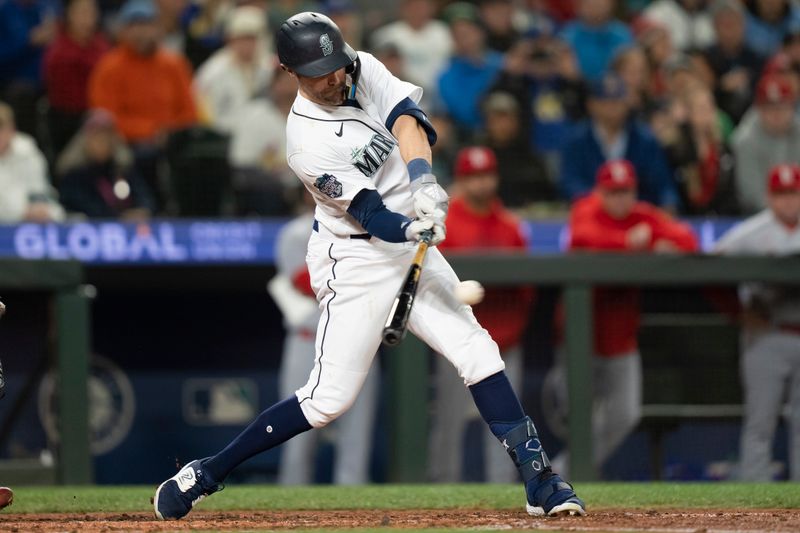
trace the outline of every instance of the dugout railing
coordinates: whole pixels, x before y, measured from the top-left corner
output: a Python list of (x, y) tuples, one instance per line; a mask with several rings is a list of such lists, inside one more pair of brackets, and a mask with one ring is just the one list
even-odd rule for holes
[[(590, 357), (593, 339), (591, 293), (594, 286), (703, 287), (721, 285), (729, 286), (748, 281), (800, 285), (800, 257), (724, 257), (718, 256), (610, 255), (574, 254), (553, 256), (500, 255), (450, 255), (449, 261), (461, 279), (476, 279), (486, 285), (545, 285), (562, 287), (565, 316), (565, 338), (570, 412), (568, 427), (572, 478), (579, 481), (595, 480), (598, 475), (592, 464)], [(394, 429), (392, 463), (392, 479), (406, 481), (421, 481), (425, 475), (425, 454), (418, 452), (426, 447), (427, 423), (425, 415), (427, 376), (427, 352), (416, 339), (407, 340), (397, 350), (397, 356), (391, 358)]]
[[(52, 308), (54, 339), (52, 353), (41, 354), (46, 358), (53, 357), (53, 364), (58, 376), (58, 400), (57, 404), (59, 444), (53, 472), (47, 472), (47, 467), (37, 466), (38, 472), (30, 471), (32, 467), (25, 465), (16, 467), (27, 472), (10, 472), (16, 468), (13, 461), (3, 465), (7, 478), (26, 480), (51, 479), (63, 484), (84, 484), (92, 482), (92, 467), (89, 440), (89, 405), (87, 381), (88, 377), (90, 336), (89, 316), (90, 310), (89, 301), (84, 290), (84, 268), (80, 263), (73, 261), (0, 260), (0, 296), (6, 291), (40, 291), (52, 294)], [(20, 394), (12, 404), (7, 404), (2, 431), (12, 426), (25, 398)], [(8, 308), (8, 314), (16, 313), (13, 305)], [(0, 358), (4, 347), (0, 344)], [(6, 397), (5, 402), (14, 400)]]

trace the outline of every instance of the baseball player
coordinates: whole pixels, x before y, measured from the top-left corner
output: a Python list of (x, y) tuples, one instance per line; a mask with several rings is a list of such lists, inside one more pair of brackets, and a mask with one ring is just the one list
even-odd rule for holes
[[(637, 336), (640, 321), (639, 289), (613, 288), (599, 288), (594, 291), (594, 352), (591, 362), (593, 381), (593, 462), (598, 469), (636, 426), (640, 417), (642, 398), (642, 371)], [(597, 172), (595, 189), (592, 194), (575, 202), (570, 213), (571, 250), (615, 251), (668, 253), (697, 251), (698, 242), (691, 228), (675, 220), (662, 210), (646, 202), (637, 201), (637, 177), (633, 165), (624, 159), (605, 162)], [(564, 452), (553, 461), (559, 466), (568, 458)], [(554, 371), (562, 374), (566, 372), (562, 360)]]
[[(317, 204), (307, 256), (311, 282), (322, 312), (316, 335), (316, 359), (307, 383), (291, 396), (266, 410), (226, 448), (210, 458), (192, 461), (158, 487), (153, 501), (157, 517), (177, 519), (187, 514), (196, 502), (220, 489), (222, 480), (241, 462), (300, 433), (326, 425), (350, 408), (366, 377), (381, 339), (384, 323), (421, 239), (429, 237), (434, 246), (445, 238), (444, 222), (449, 198), (431, 173), (431, 147), (437, 136), (418, 103), (423, 89), (394, 77), (372, 55), (351, 49), (331, 19), (316, 13), (302, 13), (288, 19), (277, 32), (277, 50), (282, 65), (298, 82), (298, 94), (287, 121), (287, 160)], [(472, 395), (479, 412), (510, 455), (524, 480), (528, 512), (535, 515), (584, 514), (584, 505), (569, 485), (553, 472), (532, 420), (526, 416), (506, 376), (497, 345), (477, 322), (469, 307), (457, 301), (453, 292), (459, 280), (439, 251), (434, 248), (428, 253), (408, 323), (410, 330), (453, 364)]]
[[(744, 311), (743, 316), (741, 372), (745, 401), (745, 411), (740, 446), (740, 478), (749, 481), (767, 481), (773, 478), (770, 467), (773, 436), (787, 394), (790, 410), (790, 476), (792, 481), (800, 481), (800, 288), (748, 283), (740, 287), (739, 294)], [(747, 219), (726, 233), (717, 244), (716, 252), (728, 255), (761, 255), (776, 256), (800, 253), (800, 167), (781, 163), (770, 170), (767, 182), (767, 209)]]
[[(276, 247), (277, 275), (269, 282), (269, 291), (283, 314), (287, 333), (279, 376), (279, 392), (282, 397), (288, 396), (307, 382), (309, 370), (314, 363), (316, 329), (320, 316), (305, 259), (308, 240), (312, 231), (313, 212), (299, 216), (284, 226), (278, 236)], [(373, 425), (379, 385), (379, 370), (377, 362), (371, 368), (360, 393), (350, 410), (336, 421), (337, 429), (335, 434), (336, 458), (333, 476), (334, 483), (348, 485), (368, 483)], [(307, 484), (313, 481), (314, 459), (319, 432), (306, 432), (297, 436), (282, 449), (278, 480), (280, 484), (290, 485)]]

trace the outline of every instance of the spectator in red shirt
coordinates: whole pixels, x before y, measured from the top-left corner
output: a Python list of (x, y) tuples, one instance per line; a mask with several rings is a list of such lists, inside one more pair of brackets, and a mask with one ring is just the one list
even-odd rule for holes
[(95, 0), (72, 0), (67, 4), (64, 22), (58, 31), (57, 37), (46, 51), (44, 61), (44, 78), (49, 104), (49, 114), (48, 119), (51, 147), (54, 155), (59, 154), (82, 124), (84, 114), (88, 108), (88, 83), (91, 72), (102, 56), (110, 48), (107, 40), (98, 30), (99, 11)]
[[(451, 202), (446, 224), (448, 239), (438, 247), (445, 253), (461, 251), (513, 251), (524, 253), (527, 245), (520, 221), (505, 208), (497, 194), (499, 180), (497, 159), (493, 151), (486, 147), (475, 146), (462, 149), (457, 155), (454, 172), (456, 190)], [(436, 358), (436, 396), (431, 437), (431, 475), (437, 481), (458, 481), (461, 467), (464, 431), (469, 420), (479, 415), (465, 411), (466, 392), (462, 382), (446, 365), (443, 358)], [(487, 290), (483, 301), (473, 309), (479, 323), (488, 330), (499, 347), (506, 366), (506, 374), (517, 389), (521, 388), (523, 355), (521, 347), (522, 336), (527, 322), (533, 293), (530, 288), (506, 287)], [(493, 445), (492, 435), (487, 431), (484, 444), (487, 482), (514, 482), (518, 474), (508, 463), (505, 450)]]
[[(640, 419), (642, 396), (642, 372), (637, 336), (640, 321), (639, 290), (628, 288), (602, 288), (594, 291), (594, 353), (592, 358), (593, 394), (594, 399), (593, 428), (594, 464), (599, 468), (635, 427)], [(691, 252), (698, 250), (698, 241), (690, 227), (673, 219), (668, 213), (646, 202), (637, 201), (637, 179), (633, 165), (625, 160), (612, 160), (601, 166), (596, 175), (596, 185), (593, 193), (577, 201), (572, 207), (569, 224), (571, 233), (570, 250), (606, 252), (670, 253)], [(566, 453), (561, 453), (554, 462), (554, 470), (566, 463)], [(565, 361), (561, 361), (556, 371), (563, 377)]]

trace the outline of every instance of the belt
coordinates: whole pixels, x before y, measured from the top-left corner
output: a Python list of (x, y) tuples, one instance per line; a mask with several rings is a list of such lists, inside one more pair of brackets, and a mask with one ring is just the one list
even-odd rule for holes
[[(349, 239), (353, 239), (368, 240), (372, 238), (372, 235), (368, 233), (362, 233), (360, 234), (353, 234), (349, 235)], [(318, 220), (314, 219), (312, 227), (314, 231), (319, 233), (319, 225)]]
[(781, 331), (800, 335), (800, 324), (778, 324), (777, 329)]

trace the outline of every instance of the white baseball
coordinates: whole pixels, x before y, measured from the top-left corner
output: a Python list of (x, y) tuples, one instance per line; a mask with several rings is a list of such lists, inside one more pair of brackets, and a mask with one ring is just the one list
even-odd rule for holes
[(470, 305), (474, 305), (479, 303), (483, 300), (485, 293), (484, 287), (477, 281), (473, 280), (467, 280), (459, 283), (454, 290), (454, 295), (456, 299), (465, 304)]

